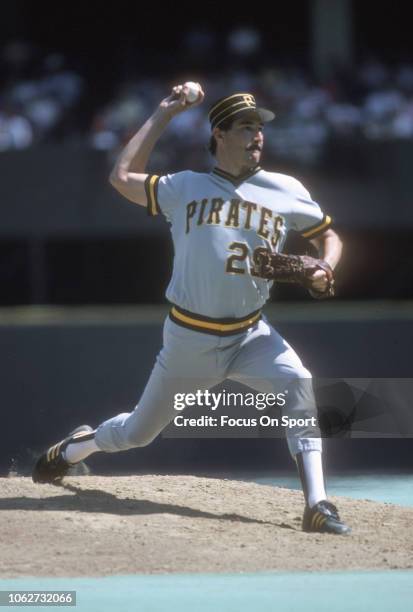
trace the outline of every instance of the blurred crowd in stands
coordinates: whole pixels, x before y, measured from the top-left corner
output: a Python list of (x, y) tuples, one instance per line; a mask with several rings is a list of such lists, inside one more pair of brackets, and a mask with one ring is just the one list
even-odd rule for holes
[[(12, 149), (23, 149), (41, 143), (53, 140), (61, 124), (71, 117), (86, 90), (84, 79), (80, 74), (68, 68), (62, 53), (52, 53), (39, 56), (29, 44), (17, 40), (5, 45), (0, 51), (1, 78), (0, 95), (0, 152)], [(71, 123), (75, 124), (75, 117)]]
[(173, 72), (169, 63), (169, 72), (150, 77), (146, 73), (112, 84), (110, 99), (99, 98), (82, 70), (70, 68), (70, 59), (59, 53), (35, 54), (29, 43), (12, 41), (0, 49), (1, 80), (0, 91), (0, 152), (30, 147), (41, 143), (62, 142), (84, 143), (96, 150), (105, 151), (111, 160), (178, 80), (199, 80), (207, 95), (206, 105), (180, 115), (171, 123), (162, 139), (162, 145), (155, 150), (153, 162), (160, 171), (169, 168), (175, 170), (190, 166), (201, 170), (211, 164), (206, 147), (209, 139), (209, 127), (206, 115), (207, 106), (220, 97), (234, 91), (251, 91), (256, 93), (259, 104), (275, 110), (277, 118), (265, 131), (267, 156), (314, 165), (322, 158), (327, 143), (333, 140), (368, 139), (372, 140), (413, 139), (413, 63), (387, 65), (375, 57), (370, 57), (349, 70), (342, 67), (333, 67), (323, 79), (316, 78), (299, 66), (280, 64), (268, 57), (263, 63), (260, 36), (255, 30), (244, 27), (232, 30), (226, 40), (228, 62), (221, 68), (211, 61), (216, 51), (213, 35), (209, 30), (197, 29), (188, 31), (184, 44), (192, 66), (199, 66), (199, 70)]

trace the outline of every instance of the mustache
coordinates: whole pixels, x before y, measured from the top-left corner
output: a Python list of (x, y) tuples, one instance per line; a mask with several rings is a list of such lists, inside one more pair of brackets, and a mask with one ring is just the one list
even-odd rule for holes
[(255, 144), (252, 144), (247, 147), (247, 151), (252, 151), (256, 150), (258, 151), (262, 151), (262, 146), (258, 144), (254, 143)]

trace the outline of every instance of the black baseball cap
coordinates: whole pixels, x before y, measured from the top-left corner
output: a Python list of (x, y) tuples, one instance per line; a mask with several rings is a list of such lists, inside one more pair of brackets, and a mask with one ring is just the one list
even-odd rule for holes
[(237, 118), (236, 116), (241, 113), (247, 113), (254, 114), (263, 122), (267, 122), (272, 121), (275, 117), (275, 113), (267, 109), (257, 107), (254, 95), (247, 93), (238, 93), (222, 98), (215, 102), (211, 107), (208, 115), (211, 126), (211, 129), (218, 127), (222, 122), (231, 117)]

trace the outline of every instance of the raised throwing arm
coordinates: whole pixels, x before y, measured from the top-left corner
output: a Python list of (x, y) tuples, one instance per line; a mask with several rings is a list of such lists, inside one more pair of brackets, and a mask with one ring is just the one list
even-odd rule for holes
[(133, 202), (142, 206), (147, 206), (147, 197), (145, 191), (145, 181), (147, 177), (146, 166), (152, 150), (170, 121), (175, 115), (195, 107), (203, 101), (204, 94), (201, 88), (199, 99), (193, 103), (188, 103), (186, 99), (186, 89), (184, 84), (173, 87), (171, 94), (166, 98), (162, 100), (158, 107), (152, 115), (132, 138), (121, 152), (111, 172), (109, 180), (113, 187), (122, 195)]

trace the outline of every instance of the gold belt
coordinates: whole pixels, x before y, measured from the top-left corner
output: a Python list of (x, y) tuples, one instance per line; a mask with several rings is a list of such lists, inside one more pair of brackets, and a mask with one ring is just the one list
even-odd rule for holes
[(224, 318), (220, 319), (208, 317), (190, 312), (174, 305), (169, 314), (170, 319), (175, 323), (181, 326), (195, 331), (222, 336), (235, 335), (250, 327), (260, 319), (261, 315), (261, 309), (254, 312), (244, 317), (238, 319), (234, 318)]

